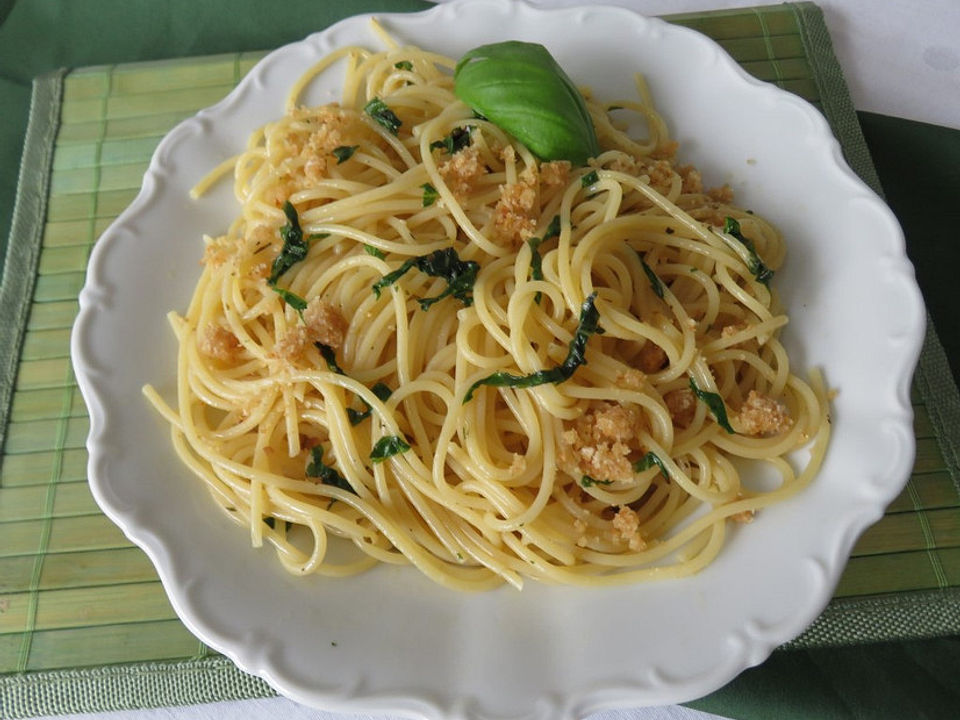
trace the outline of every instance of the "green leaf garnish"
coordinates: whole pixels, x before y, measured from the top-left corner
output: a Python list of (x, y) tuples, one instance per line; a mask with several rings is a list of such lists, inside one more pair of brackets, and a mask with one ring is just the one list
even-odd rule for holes
[(430, 276), (444, 278), (449, 285), (438, 297), (418, 299), (421, 309), (426, 311), (435, 303), (447, 296), (452, 296), (458, 299), (466, 306), (470, 306), (473, 300), (471, 295), (476, 276), (480, 268), (479, 264), (473, 261), (461, 261), (454, 248), (445, 248), (426, 255), (408, 259), (396, 270), (384, 276), (371, 287), (379, 299), (382, 289), (394, 283), (410, 270), (416, 268)]
[[(333, 348), (317, 341), (315, 344), (330, 371), (340, 375), (347, 376), (337, 362)], [(361, 411), (350, 408), (346, 408), (346, 413), (351, 424), (355, 426), (370, 416), (373, 408), (361, 397), (360, 400), (365, 409)], [(384, 402), (392, 394), (392, 390), (383, 383), (378, 382), (371, 389), (375, 396)]]
[(524, 376), (513, 375), (503, 371), (499, 371), (477, 381), (471, 385), (464, 397), (463, 403), (470, 401), (475, 390), (481, 386), (521, 388), (527, 388), (545, 384), (557, 384), (565, 381), (572, 377), (577, 368), (586, 363), (585, 354), (586, 344), (591, 334), (603, 334), (603, 329), (598, 325), (599, 315), (594, 303), (597, 293), (593, 293), (585, 299), (581, 307), (578, 325), (573, 338), (570, 342), (567, 356), (563, 363), (550, 369), (538, 371)]
[(309, 248), (304, 239), (297, 212), (292, 203), (288, 199), (283, 206), (283, 210), (288, 220), (287, 224), (281, 227), (279, 231), (283, 242), (282, 249), (273, 262), (270, 275), (267, 281), (269, 285), (274, 285), (282, 274), (296, 263), (306, 258)]
[(395, 113), (379, 98), (375, 97), (367, 103), (364, 108), (364, 112), (379, 124), (393, 134), (396, 135), (402, 123)]
[[(531, 250), (531, 278), (534, 280), (543, 280), (544, 276), (542, 270), (542, 258), (539, 252), (540, 243), (560, 235), (560, 219), (559, 215), (555, 215), (548, 226), (542, 238), (534, 237), (529, 238), (527, 242)], [(542, 293), (537, 291), (533, 300), (539, 305), (542, 297)]]
[(401, 70), (412, 71), (413, 65), (411, 61), (407, 60), (403, 61), (400, 61), (394, 64), (394, 67)]
[(409, 444), (404, 441), (404, 439), (398, 436), (382, 436), (376, 443), (371, 451), (370, 458), (374, 463), (379, 463), (394, 455), (405, 452), (410, 449)]
[(632, 467), (635, 472), (640, 472), (655, 466), (659, 468), (665, 479), (670, 480), (670, 475), (665, 465), (658, 455), (651, 451), (646, 453), (642, 458), (634, 463)]
[(355, 152), (359, 147), (359, 145), (353, 145), (351, 146), (339, 146), (333, 149), (332, 154), (336, 157), (338, 166), (339, 165), (351, 158)]
[(451, 155), (471, 145), (471, 133), (475, 126), (466, 126), (464, 127), (457, 127), (452, 130), (450, 134), (445, 137), (441, 140), (435, 141), (430, 144), (430, 149), (443, 149), (447, 154)]
[(378, 258), (379, 259), (385, 259), (386, 255), (380, 249), (368, 244), (364, 244), (364, 250), (367, 254)]
[(582, 95), (546, 48), (538, 44), (515, 41), (508, 41), (478, 47), (465, 54), (459, 61), (454, 72), (455, 94), (472, 109), (515, 137), (542, 160), (568, 160), (580, 166), (600, 152), (593, 124)]
[(742, 234), (739, 222), (733, 218), (728, 216), (724, 221), (723, 231), (737, 239), (747, 248), (749, 255), (747, 265), (749, 270), (755, 277), (757, 281), (767, 286), (774, 275), (774, 271), (767, 267), (760, 258), (755, 248), (754, 242)]
[(586, 474), (582, 476), (580, 483), (583, 488), (599, 485), (611, 485), (614, 481), (609, 479), (601, 480), (597, 480)]
[(326, 465), (323, 461), (324, 450), (322, 446), (318, 445), (310, 449), (311, 459), (307, 464), (305, 473), (307, 477), (314, 477), (319, 478), (322, 484), (330, 485), (344, 490), (356, 495), (356, 491), (343, 476), (336, 469), (329, 465)]
[(306, 308), (308, 304), (306, 300), (298, 295), (288, 290), (273, 285), (272, 288), (275, 293), (277, 293), (284, 302), (294, 308), (302, 320), (303, 318), (303, 312)]
[(581, 181), (581, 185), (583, 188), (587, 188), (599, 181), (598, 171), (594, 170), (582, 176)]
[(420, 186), (423, 190), (422, 206), (427, 207), (431, 206), (436, 201), (439, 196), (439, 194), (435, 187), (429, 183), (425, 183)]
[(722, 398), (719, 394), (702, 390), (697, 386), (692, 376), (690, 379), (690, 387), (697, 398), (705, 403), (719, 425), (729, 434), (735, 434), (735, 431), (729, 423), (725, 405)]
[(651, 288), (658, 298), (663, 299), (665, 290), (664, 286), (661, 280), (645, 261), (643, 257), (638, 252), (637, 255), (641, 263), (644, 272), (650, 284)]

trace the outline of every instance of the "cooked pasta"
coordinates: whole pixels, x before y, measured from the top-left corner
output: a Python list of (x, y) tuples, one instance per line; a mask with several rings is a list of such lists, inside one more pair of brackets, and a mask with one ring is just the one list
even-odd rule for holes
[[(732, 525), (809, 484), (821, 463), (829, 432), (826, 391), (816, 372), (808, 382), (793, 374), (778, 336), (787, 321), (770, 281), (787, 251), (773, 224), (735, 205), (729, 187), (705, 189), (697, 169), (678, 163), (677, 150), (639, 77), (637, 100), (600, 101), (584, 93), (601, 151), (584, 166), (539, 159), (502, 129), (472, 111), (453, 94), (453, 60), (387, 39), (385, 52), (343, 47), (306, 73), (294, 87), (283, 116), (254, 132), (244, 150), (197, 186), (196, 195), (231, 172), (240, 213), (224, 235), (206, 238), (202, 273), (186, 313), (169, 315), (179, 345), (175, 410), (149, 385), (144, 391), (170, 423), (175, 449), (231, 519), (248, 528), (253, 546), (269, 542), (288, 571), (349, 576), (382, 563), (409, 564), (450, 589), (481, 590), (530, 578), (547, 583), (601, 585), (683, 576), (704, 568), (720, 551)], [(341, 102), (317, 107), (302, 106), (300, 96), (315, 76), (345, 66)]]

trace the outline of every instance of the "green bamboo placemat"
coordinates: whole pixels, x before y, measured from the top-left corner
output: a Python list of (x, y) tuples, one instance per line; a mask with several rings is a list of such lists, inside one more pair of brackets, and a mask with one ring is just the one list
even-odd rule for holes
[[(81, 69), (37, 80), (15, 219), (0, 297), (0, 371), (6, 379), (0, 391), (0, 436), (4, 443), (0, 466), (0, 706), (9, 716), (193, 702), (271, 694), (264, 682), (245, 675), (196, 640), (176, 618), (150, 562), (97, 508), (86, 484), (87, 415), (69, 364), (69, 336), (91, 246), (103, 230), (133, 200), (157, 142), (175, 123), (225, 96), (261, 56), (262, 52)], [(918, 454), (910, 483), (881, 521), (861, 537), (828, 610), (791, 648), (960, 633), (960, 464), (957, 451), (960, 399), (932, 327), (914, 386)], [(825, 113), (851, 164), (871, 186), (880, 189), (819, 9), (809, 3), (670, 17), (717, 39), (749, 72), (808, 99)]]

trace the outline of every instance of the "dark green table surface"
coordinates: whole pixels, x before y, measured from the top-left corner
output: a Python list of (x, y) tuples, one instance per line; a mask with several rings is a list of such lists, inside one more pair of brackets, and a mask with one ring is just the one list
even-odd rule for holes
[[(272, 48), (298, 39), (345, 16), (359, 12), (419, 10), (430, 6), (418, 0), (286, 0), (282, 4), (251, 0), (0, 0), (0, 258), (5, 255), (33, 77), (57, 68)], [(761, 666), (745, 672), (726, 687), (692, 704), (697, 708), (733, 718), (866, 718), (960, 718), (960, 638), (950, 637), (910, 642), (827, 649), (777, 652)], [(960, 378), (960, 324), (954, 314), (960, 306), (955, 271), (960, 265), (960, 131), (862, 112), (860, 121), (888, 200), (907, 233), (909, 255), (956, 380)]]

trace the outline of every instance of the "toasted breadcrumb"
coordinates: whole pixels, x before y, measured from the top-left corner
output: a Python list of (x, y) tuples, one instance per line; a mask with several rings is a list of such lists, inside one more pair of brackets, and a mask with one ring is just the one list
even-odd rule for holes
[(218, 324), (209, 324), (198, 338), (198, 350), (205, 355), (223, 361), (233, 361), (239, 353), (241, 346), (234, 333)]
[(439, 166), (438, 170), (450, 190), (458, 200), (463, 200), (470, 194), (479, 179), (485, 174), (486, 170), (480, 159), (479, 150), (473, 146), (462, 148)]
[(282, 360), (293, 361), (300, 357), (308, 344), (308, 334), (306, 329), (303, 325), (297, 324), (287, 329), (276, 342), (272, 351), (273, 356)]
[(749, 435), (757, 435), (766, 436), (778, 434), (787, 430), (792, 426), (793, 422), (786, 407), (775, 400), (751, 390), (746, 400), (741, 407), (738, 413), (739, 426), (740, 432)]
[(722, 186), (713, 188), (707, 191), (708, 196), (714, 201), (728, 204), (732, 202), (734, 198), (734, 194), (732, 189), (726, 184)]
[(561, 186), (565, 186), (569, 181), (571, 166), (570, 161), (551, 161), (542, 163), (540, 167), (540, 182), (548, 188)]
[(337, 350), (342, 346), (348, 326), (347, 322), (339, 310), (331, 304), (317, 297), (310, 301), (303, 313), (303, 319), (311, 342), (319, 342)]
[(607, 165), (608, 169), (617, 172), (621, 172), (630, 175), (636, 176), (641, 174), (640, 165), (637, 160), (633, 157), (624, 153), (616, 155)]
[(522, 178), (517, 182), (500, 186), (500, 198), (495, 206), (494, 215), (494, 226), (497, 237), (506, 243), (516, 245), (533, 236), (536, 226), (534, 211), (537, 201), (537, 192), (535, 183), (528, 178)]
[(627, 541), (630, 550), (637, 551), (645, 549), (646, 545), (639, 531), (639, 517), (635, 511), (626, 506), (620, 506), (612, 521), (612, 526), (621, 540)]
[(639, 369), (646, 374), (650, 374), (655, 373), (663, 369), (668, 364), (668, 357), (663, 349), (651, 341), (647, 341), (641, 350), (639, 356)]
[(649, 176), (649, 185), (664, 195), (668, 192), (672, 184), (675, 173), (674, 168), (668, 160), (657, 160), (653, 162), (644, 164), (640, 169), (640, 173)]
[(664, 400), (670, 413), (672, 419), (675, 426), (684, 429), (688, 427), (693, 420), (696, 410), (697, 399), (691, 389), (687, 388), (680, 388), (680, 389), (669, 391), (664, 396)]
[(676, 169), (682, 180), (682, 186), (681, 191), (684, 193), (703, 193), (702, 177), (699, 171), (691, 165), (684, 165)]
[(599, 480), (627, 481), (633, 477), (632, 465), (628, 458), (629, 454), (638, 447), (636, 439), (644, 418), (637, 407), (630, 405), (602, 402), (593, 406), (574, 421), (572, 426), (563, 432), (560, 456), (562, 461), (577, 468), (579, 472)]
[(634, 369), (628, 369), (618, 374), (615, 383), (618, 387), (631, 390), (638, 390), (642, 389), (646, 382), (646, 375), (641, 371)]
[(206, 245), (201, 263), (214, 268), (220, 267), (230, 261), (234, 255), (233, 249), (229, 246), (220, 237)]

